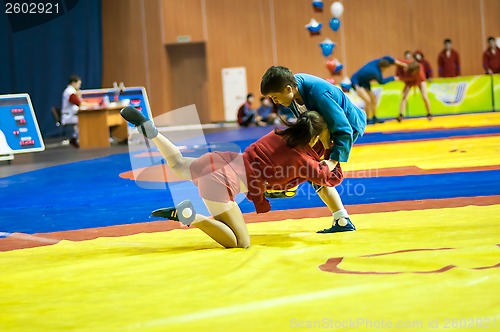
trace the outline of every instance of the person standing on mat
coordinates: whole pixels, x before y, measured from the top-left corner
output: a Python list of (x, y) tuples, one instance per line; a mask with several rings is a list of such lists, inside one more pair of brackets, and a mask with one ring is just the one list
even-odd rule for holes
[[(399, 60), (402, 62), (408, 63), (415, 59), (412, 52), (408, 50), (405, 50), (403, 58), (405, 60)], [(397, 66), (395, 76), (399, 77), (399, 78), (404, 75), (405, 71), (405, 68), (401, 66)]]
[(458, 52), (452, 48), (452, 43), (451, 39), (446, 38), (443, 42), (445, 48), (439, 53), (438, 58), (438, 69), (439, 77), (456, 77), (461, 75), (460, 60)]
[(432, 79), (433, 75), (432, 67), (427, 59), (425, 59), (423, 52), (419, 50), (416, 50), (413, 55), (414, 59), (417, 61), (423, 66), (426, 79), (428, 80)]
[[(332, 187), (338, 185), (344, 178), (339, 164), (322, 160), (318, 154), (318, 144), (323, 146), (319, 153), (324, 153), (329, 145), (329, 131), (323, 118), (316, 112), (309, 112), (302, 114), (297, 122), (282, 130), (276, 129), (249, 146), (242, 154), (231, 152), (215, 152), (207, 153), (198, 158), (184, 157), (176, 146), (158, 131), (152, 121), (147, 119), (136, 109), (129, 106), (120, 111), (123, 118), (137, 127), (138, 131), (154, 142), (174, 174), (181, 179), (191, 180), (198, 188), (200, 194), (212, 217), (196, 214), (192, 205), (186, 201), (180, 203), (177, 207), (156, 210), (152, 215), (180, 221), (184, 224), (197, 227), (226, 248), (246, 248), (250, 246), (250, 239), (243, 215), (234, 198), (239, 192), (247, 192), (247, 198), (253, 202), (257, 213), (264, 213), (270, 211), (271, 207), (264, 195), (266, 189), (279, 187), (285, 190), (308, 180), (322, 186)], [(350, 221), (344, 225), (326, 229), (327, 233), (354, 231), (354, 226)]]
[(427, 113), (427, 119), (432, 121), (432, 117), (430, 103), (427, 92), (426, 79), (423, 65), (417, 61), (401, 60), (407, 63), (408, 67), (404, 69), (404, 71), (399, 73), (399, 79), (405, 83), (402, 94), (402, 99), (400, 105), (400, 112), (397, 121), (401, 122), (404, 116), (404, 112), (406, 108), (408, 97), (412, 87), (419, 87), (426, 109)]
[[(281, 66), (272, 66), (264, 74), (261, 81), (261, 93), (265, 96), (269, 96), (275, 104), (280, 104), (288, 108), (294, 113), (295, 117), (300, 118), (300, 114), (306, 110), (313, 110), (321, 114), (327, 123), (328, 129), (330, 153), (324, 154), (324, 158), (334, 165), (340, 165), (340, 162), (347, 162), (353, 144), (359, 136), (363, 135), (366, 125), (366, 114), (353, 104), (339, 88), (320, 78), (309, 74), (293, 74), (288, 68)], [(333, 213), (333, 222), (332, 229), (350, 223), (348, 212), (344, 207), (338, 191), (333, 187), (322, 187), (313, 185), (317, 193)]]
[(500, 48), (496, 45), (496, 41), (494, 37), (488, 37), (488, 48), (484, 51), (483, 56), (483, 66), (486, 74), (496, 74), (500, 73)]
[(381, 84), (385, 84), (398, 79), (397, 76), (391, 76), (384, 78), (382, 72), (384, 70), (393, 65), (402, 66), (406, 66), (405, 64), (389, 56), (386, 56), (370, 61), (353, 74), (351, 78), (351, 83), (352, 87), (360, 98), (365, 102), (365, 111), (367, 115), (368, 124), (382, 123), (384, 121), (377, 118), (376, 112), (377, 98), (371, 90), (371, 84), (370, 82), (374, 80)]

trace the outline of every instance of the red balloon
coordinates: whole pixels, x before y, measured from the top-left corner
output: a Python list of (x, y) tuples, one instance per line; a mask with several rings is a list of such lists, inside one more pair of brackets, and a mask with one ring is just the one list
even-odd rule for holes
[(329, 71), (333, 74), (335, 71), (337, 64), (335, 60), (334, 59), (330, 59), (326, 61), (326, 66)]

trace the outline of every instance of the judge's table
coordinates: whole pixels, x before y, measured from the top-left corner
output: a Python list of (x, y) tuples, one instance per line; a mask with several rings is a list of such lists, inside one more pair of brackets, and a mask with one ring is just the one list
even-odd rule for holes
[(127, 123), (120, 115), (120, 110), (124, 107), (129, 105), (130, 101), (128, 100), (123, 100), (116, 102), (112, 102), (104, 105), (90, 106), (80, 106), (78, 113), (78, 120), (79, 140), (80, 148), (91, 148), (110, 147), (110, 127), (111, 129), (111, 137), (112, 137), (120, 141), (127, 139), (128, 133)]

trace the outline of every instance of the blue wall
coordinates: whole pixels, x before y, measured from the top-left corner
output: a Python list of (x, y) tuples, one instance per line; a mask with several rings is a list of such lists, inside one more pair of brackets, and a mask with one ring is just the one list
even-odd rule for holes
[[(3, 7), (0, 13), (0, 94), (21, 93), (26, 92), (30, 94), (40, 128), (44, 137), (49, 137), (58, 133), (50, 110), (52, 106), (60, 106), (62, 93), (68, 83), (69, 75), (78, 74), (83, 80), (82, 89), (100, 88), (102, 76), (102, 43), (101, 0), (87, 0), (83, 1), (73, 0), (59, 1), (63, 14), (45, 23), (39, 21), (44, 19), (43, 14), (27, 14), (22, 17), (7, 16)], [(40, 24), (35, 26), (22, 30), (31, 24)]]

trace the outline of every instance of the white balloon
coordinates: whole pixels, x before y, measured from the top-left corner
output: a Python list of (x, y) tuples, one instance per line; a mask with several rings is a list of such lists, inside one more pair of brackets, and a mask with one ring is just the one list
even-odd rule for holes
[(343, 4), (340, 2), (337, 1), (332, 4), (330, 9), (333, 16), (334, 17), (338, 18), (342, 16), (344, 9)]

